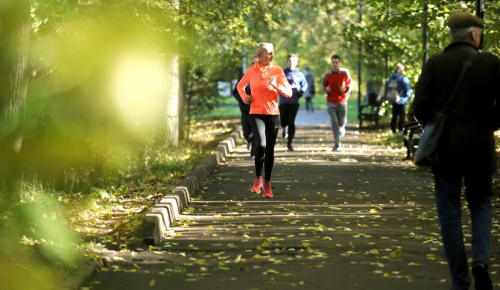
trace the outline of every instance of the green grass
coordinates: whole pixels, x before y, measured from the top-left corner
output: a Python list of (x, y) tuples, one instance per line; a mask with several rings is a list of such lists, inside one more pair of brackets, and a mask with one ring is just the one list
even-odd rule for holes
[(240, 112), (238, 102), (235, 98), (231, 96), (232, 97), (217, 97), (220, 104), (219, 106), (207, 113), (196, 116), (195, 119), (202, 119), (218, 117), (235, 117), (235, 118), (240, 116)]
[[(236, 118), (240, 116), (240, 112), (237, 100), (233, 97), (220, 97), (221, 105), (210, 112), (196, 117), (196, 119), (210, 118), (215, 117), (234, 117)], [(358, 122), (357, 115), (357, 98), (350, 98), (348, 101), (348, 121), (356, 123)], [(327, 110), (326, 98), (322, 93), (321, 95), (317, 95), (312, 99), (314, 108), (322, 110)], [(299, 99), (300, 108), (305, 108), (305, 98)]]
[[(193, 122), (189, 141), (176, 148), (168, 146), (149, 144), (147, 150), (140, 151), (137, 155), (123, 156), (124, 163), (116, 170), (103, 171), (99, 187), (92, 187), (87, 191), (75, 192), (71, 185), (57, 192), (51, 185), (41, 181), (34, 176), (26, 174), (19, 182), (19, 199), (6, 204), (0, 203), (0, 224), (2, 231), (0, 242), (0, 267), (2, 275), (9, 278), (2, 285), (6, 284), (8, 289), (41, 289), (38, 285), (43, 285), (42, 289), (54, 289), (71, 274), (79, 271), (85, 260), (100, 260), (99, 254), (94, 250), (105, 250), (108, 245), (137, 243), (142, 241), (140, 234), (143, 216), (146, 210), (163, 195), (171, 193), (177, 184), (186, 177), (198, 163), (238, 126), (239, 121), (232, 118), (214, 118), (201, 122)], [(90, 174), (84, 172), (92, 168), (81, 168), (81, 170), (61, 170), (55, 173), (58, 179), (71, 179), (86, 180)], [(105, 176), (116, 174), (116, 179)], [(120, 156), (120, 152), (112, 152)], [(19, 287), (9, 287), (15, 284)]]

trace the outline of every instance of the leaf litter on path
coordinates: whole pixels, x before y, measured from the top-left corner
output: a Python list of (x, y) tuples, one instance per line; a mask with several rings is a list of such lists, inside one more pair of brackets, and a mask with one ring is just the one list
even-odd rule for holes
[[(275, 162), (275, 180), (291, 183), (273, 182), (274, 198), (269, 200), (249, 194), (244, 182), (252, 182), (253, 163), (249, 162), (243, 170), (233, 170), (244, 158), (236, 154), (206, 180), (203, 189), (190, 206), (193, 210), (183, 213), (184, 226), (175, 226), (171, 244), (162, 252), (175, 256), (184, 253), (183, 259), (203, 259), (203, 266), (196, 268), (194, 263), (185, 265), (186, 271), (167, 271), (176, 275), (183, 275), (192, 282), (213, 278), (221, 272), (253, 274), (256, 270), (268, 277), (274, 277), (271, 284), (298, 285), (304, 284), (301, 267), (317, 271), (338, 269), (350, 265), (357, 267), (368, 280), (387, 279), (399, 280), (411, 285), (432, 285), (449, 281), (447, 267), (443, 254), (432, 190), (426, 191), (426, 183), (430, 188), (432, 181), (427, 173), (400, 161), (400, 157), (381, 152), (364, 157), (356, 156), (357, 163), (335, 167), (345, 162), (337, 161), (327, 152), (314, 151), (314, 156), (304, 153), (302, 161), (318, 160), (317, 166), (333, 174), (331, 178), (324, 178), (309, 182), (306, 172), (299, 171), (301, 161), (277, 158)], [(226, 189), (229, 174), (235, 186), (245, 191), (240, 192)], [(231, 200), (221, 200), (218, 193), (232, 191)], [(245, 280), (245, 276), (232, 276), (233, 282)], [(380, 167), (391, 174), (386, 177), (380, 173)], [(470, 223), (464, 226), (466, 234), (470, 231)], [(341, 175), (343, 167), (348, 169), (347, 175)], [(328, 190), (320, 190), (324, 184), (329, 184)], [(329, 185), (330, 179), (342, 176)], [(188, 246), (197, 241), (194, 248)], [(173, 264), (169, 269), (176, 269)]]

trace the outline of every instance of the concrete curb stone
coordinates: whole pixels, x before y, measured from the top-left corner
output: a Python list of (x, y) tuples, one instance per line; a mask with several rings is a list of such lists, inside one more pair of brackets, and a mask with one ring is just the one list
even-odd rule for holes
[(61, 284), (59, 285), (58, 290), (73, 290), (77, 289), (80, 284), (98, 268), (100, 267), (100, 263), (97, 261), (92, 261), (86, 265), (82, 267), (82, 268), (77, 274), (73, 275)]
[[(165, 195), (145, 216), (143, 222), (143, 232), (147, 232), (143, 239), (144, 243), (150, 245), (156, 245), (160, 243), (166, 232), (174, 221), (178, 219), (180, 214), (191, 202), (191, 197), (197, 190), (201, 190), (202, 183), (220, 163), (224, 161), (227, 156), (234, 151), (235, 146), (238, 140), (243, 137), (243, 132), (241, 126), (231, 133), (229, 137), (220, 142), (218, 146), (182, 181), (175, 187), (173, 194)], [(102, 264), (97, 261), (93, 261), (85, 265), (77, 275), (73, 275), (65, 281), (59, 286), (58, 290), (71, 290), (78, 289), (78, 286)], [(111, 262), (112, 258), (115, 254), (113, 250), (101, 254), (103, 261)]]
[(178, 219), (179, 215), (191, 202), (191, 197), (195, 192), (200, 190), (204, 181), (219, 164), (224, 161), (227, 156), (234, 151), (237, 142), (243, 135), (241, 125), (225, 139), (221, 141), (215, 149), (182, 181), (175, 187), (173, 194), (163, 197), (145, 216), (143, 222), (143, 242), (148, 245), (158, 245), (174, 221)]

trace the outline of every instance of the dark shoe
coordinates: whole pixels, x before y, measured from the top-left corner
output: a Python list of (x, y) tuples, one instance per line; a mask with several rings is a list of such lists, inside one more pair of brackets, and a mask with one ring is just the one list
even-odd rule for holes
[(481, 262), (475, 262), (473, 265), (472, 272), (474, 277), (475, 283), (475, 289), (478, 290), (492, 290), (492, 282), (485, 264)]
[(248, 151), (249, 150), (251, 149), (252, 143), (251, 142), (247, 142), (246, 146)]
[(284, 127), (282, 134), (284, 139), (288, 139), (289, 134), (288, 136), (288, 130), (285, 128)]
[(335, 146), (331, 149), (334, 151), (338, 151), (340, 148), (340, 146)]
[(288, 151), (294, 151), (294, 149), (292, 145), (288, 145), (287, 147)]

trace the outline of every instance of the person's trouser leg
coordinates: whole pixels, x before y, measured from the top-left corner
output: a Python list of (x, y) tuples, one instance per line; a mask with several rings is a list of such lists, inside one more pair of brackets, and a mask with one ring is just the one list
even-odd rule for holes
[(244, 137), (246, 141), (251, 143), (250, 155), (255, 157), (255, 140), (253, 132), (252, 134), (252, 129), (249, 118), (249, 113), (247, 112), (241, 112), (241, 118), (243, 133)]
[(242, 111), (241, 114), (241, 123), (243, 131), (243, 135), (245, 139), (249, 142), (251, 141), (252, 129), (249, 120), (249, 113), (247, 112)]
[(339, 127), (341, 128), (345, 127), (345, 126), (347, 122), (347, 102), (343, 102), (345, 103), (338, 104), (338, 109), (339, 123)]
[(264, 163), (264, 159), (266, 144), (266, 129), (265, 122), (262, 117), (264, 115), (249, 114), (249, 120), (252, 127), (252, 131), (254, 136), (255, 152), (255, 164), (256, 176), (258, 177), (262, 176), (262, 171)]
[(452, 283), (455, 290), (469, 289), (471, 281), (468, 269), (467, 261), (463, 239), (461, 216), (462, 211), (460, 198), (461, 194), (462, 177), (462, 173), (458, 172), (448, 171), (433, 170), (434, 174), (437, 209), (441, 227), (442, 238), (445, 252), (447, 258), (452, 279)]
[(257, 140), (253, 134), (252, 136), (252, 143), (251, 147), (252, 146), (250, 151), (250, 155), (255, 157), (257, 148)]
[(306, 111), (313, 110), (312, 97), (306, 97)]
[(250, 114), (250, 122), (252, 125), (252, 131), (254, 135), (256, 145), (255, 162), (256, 176), (258, 177), (262, 176), (263, 167), (265, 166), (265, 170), (264, 181), (270, 182), (272, 170), (274, 163), (274, 149), (279, 129), (279, 124), (280, 120), (279, 115), (262, 115)]
[(486, 171), (488, 172), (470, 172), (466, 174), (464, 179), (466, 188), (465, 193), (471, 215), (472, 225), (472, 238), (473, 260), (475, 262), (482, 262), (488, 267), (490, 263), (490, 244), (492, 225), (492, 220), (493, 212), (491, 204), (492, 192), (492, 172)]
[(288, 122), (287, 124), (289, 137), (288, 138), (288, 145), (291, 145), (296, 131), (295, 122), (296, 116), (298, 112), (300, 104), (295, 104), (293, 105), (289, 105), (288, 116)]
[(271, 180), (271, 176), (274, 163), (274, 150), (279, 130), (279, 126), (280, 116), (278, 115), (265, 115), (266, 122), (265, 123), (265, 136), (266, 140), (265, 153), (264, 167), (265, 171), (264, 180), (265, 182), (269, 182)]
[(399, 109), (399, 105), (395, 104), (393, 104), (392, 107), (392, 113), (391, 122), (390, 124), (392, 132), (396, 132), (396, 128)]
[(328, 110), (328, 112), (330, 116), (331, 121), (331, 125), (334, 141), (334, 146), (338, 147), (339, 145), (340, 147), (340, 132), (339, 134), (340, 123), (338, 113), (338, 104), (336, 104), (328, 102), (327, 104)]
[(280, 120), (280, 124), (283, 129), (284, 129), (287, 127), (289, 115), (289, 105), (279, 105), (280, 117), (279, 115)]
[(399, 114), (398, 125), (398, 129), (399, 131), (403, 131), (403, 125), (405, 124), (406, 120), (406, 113), (407, 105), (405, 104), (401, 105), (398, 106), (400, 106), (398, 116)]
[(289, 113), (290, 105), (279, 105), (280, 117), (279, 115), (280, 122), (280, 126), (281, 126), (283, 130), (283, 134), (285, 134), (284, 132), (286, 130), (288, 130), (287, 126), (289, 117)]
[[(348, 104), (347, 100), (342, 104), (343, 106), (344, 112), (342, 125), (341, 126), (343, 129), (346, 126), (347, 122), (347, 108)], [(350, 97), (350, 93), (346, 93), (349, 94), (349, 98)]]

